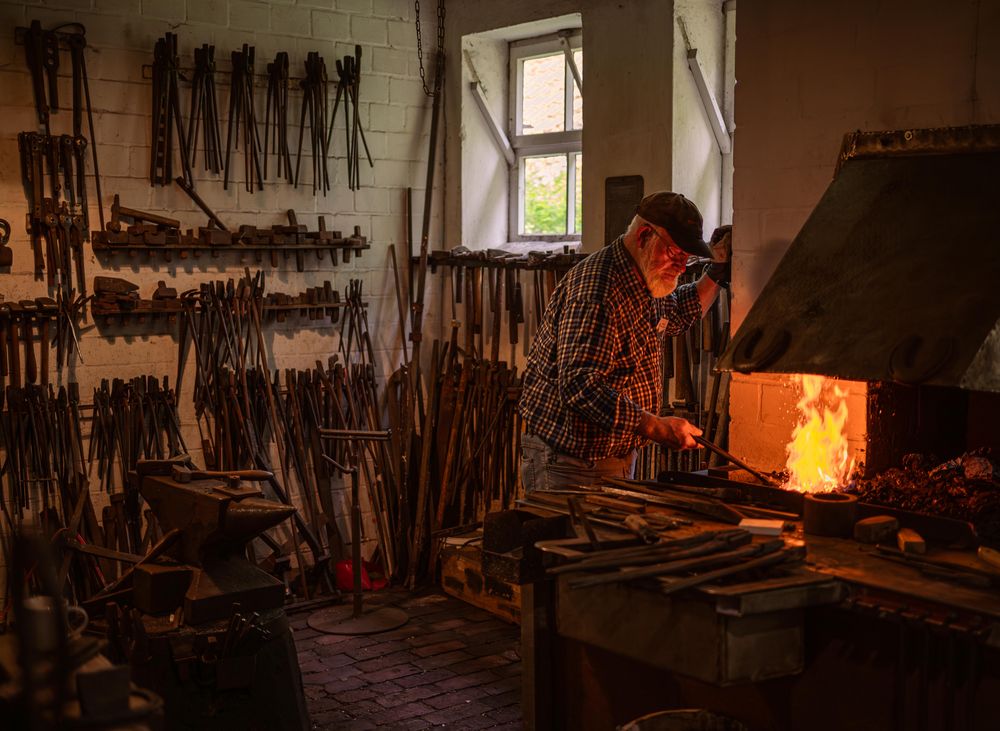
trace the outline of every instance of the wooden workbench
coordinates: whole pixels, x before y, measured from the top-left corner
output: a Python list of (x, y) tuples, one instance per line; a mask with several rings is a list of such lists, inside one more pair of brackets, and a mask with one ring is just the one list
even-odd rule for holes
[[(846, 540), (803, 536), (800, 530), (786, 535), (786, 541), (806, 543), (807, 562), (769, 580), (700, 588), (669, 597), (657, 593), (655, 581), (640, 585), (612, 584), (570, 590), (566, 575), (522, 587), (523, 704), (526, 728), (608, 729), (649, 712), (678, 707), (706, 708), (739, 719), (753, 729), (997, 729), (1000, 707), (1000, 592), (924, 576), (919, 570), (877, 557), (872, 547)], [(971, 552), (932, 551), (928, 556), (984, 568)], [(718, 528), (718, 524), (700, 520), (690, 531)]]

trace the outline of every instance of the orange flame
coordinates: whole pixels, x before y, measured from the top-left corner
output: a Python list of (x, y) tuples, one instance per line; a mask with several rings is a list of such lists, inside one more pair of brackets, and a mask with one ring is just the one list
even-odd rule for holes
[(798, 402), (799, 420), (792, 433), (792, 438), (786, 448), (788, 457), (786, 466), (790, 478), (784, 487), (802, 492), (821, 492), (844, 488), (853, 466), (853, 459), (849, 459), (849, 453), (845, 429), (848, 413), (845, 391), (832, 382), (828, 383), (822, 376), (803, 375), (795, 377), (801, 384), (802, 396)]

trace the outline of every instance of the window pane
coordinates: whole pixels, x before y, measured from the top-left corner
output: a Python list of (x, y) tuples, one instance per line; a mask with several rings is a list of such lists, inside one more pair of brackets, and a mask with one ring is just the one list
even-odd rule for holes
[(563, 155), (524, 158), (524, 234), (566, 234), (567, 200), (567, 157)]
[(575, 156), (576, 177), (575, 180), (575, 210), (574, 233), (582, 233), (582, 177), (583, 173), (582, 166), (582, 154), (578, 153)]
[(520, 134), (534, 134), (564, 131), (565, 65), (563, 54), (559, 54), (523, 61), (522, 128)]
[[(583, 101), (579, 88), (573, 80), (573, 129), (583, 129)], [(583, 54), (581, 49), (574, 51), (574, 58), (582, 80), (583, 77)]]

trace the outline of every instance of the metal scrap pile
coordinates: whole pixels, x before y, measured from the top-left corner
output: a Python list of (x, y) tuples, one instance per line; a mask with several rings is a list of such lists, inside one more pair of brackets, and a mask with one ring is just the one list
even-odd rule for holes
[(973, 523), (981, 540), (988, 543), (1000, 543), (1000, 468), (992, 459), (988, 449), (976, 449), (941, 464), (926, 455), (912, 454), (903, 458), (901, 468), (892, 468), (872, 478), (859, 478), (855, 483), (854, 490), (861, 501), (892, 506), (913, 511), (939, 515), (968, 521)]

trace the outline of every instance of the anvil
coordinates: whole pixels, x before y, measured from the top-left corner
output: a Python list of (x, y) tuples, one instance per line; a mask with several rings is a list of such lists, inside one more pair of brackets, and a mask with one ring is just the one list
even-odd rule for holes
[(194, 577), (184, 596), (185, 618), (191, 624), (229, 616), (233, 602), (240, 602), (244, 608), (261, 609), (282, 606), (284, 589), (282, 584), (246, 559), (245, 544), (264, 531), (282, 522), (294, 513), (294, 507), (266, 499), (256, 485), (245, 484), (243, 480), (265, 480), (272, 476), (270, 472), (255, 470), (223, 472), (207, 472), (194, 469), (188, 456), (183, 455), (169, 460), (140, 460), (130, 475), (134, 486), (148, 503), (164, 532), (179, 528), (181, 536), (168, 553), (174, 558), (194, 568)]

